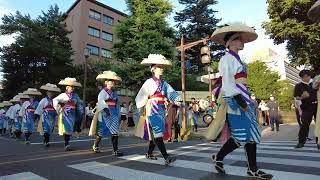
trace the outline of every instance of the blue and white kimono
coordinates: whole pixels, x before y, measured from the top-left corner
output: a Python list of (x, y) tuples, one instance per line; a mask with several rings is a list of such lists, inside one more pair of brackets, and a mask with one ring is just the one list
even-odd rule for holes
[(10, 114), (9, 118), (13, 120), (13, 125), (14, 131), (18, 132), (21, 131), (21, 122), (19, 116), (19, 112), (21, 108), (20, 104), (15, 104), (12, 108), (10, 112)]
[(42, 136), (44, 133), (51, 134), (52, 131), (54, 126), (55, 120), (56, 122), (57, 113), (53, 106), (53, 100), (47, 96), (40, 101), (38, 106), (35, 112), (36, 115), (37, 113), (40, 117), (40, 119), (38, 125), (38, 131)]
[[(105, 136), (109, 136), (113, 135), (118, 134), (119, 130), (120, 107), (120, 101), (116, 92), (113, 91), (106, 88), (105, 88), (100, 91), (100, 92), (98, 96), (98, 100), (97, 111), (92, 122), (90, 129), (90, 134), (88, 135), (97, 135), (102, 137)], [(106, 108), (110, 111), (110, 116), (107, 116), (106, 112), (103, 110)]]
[[(247, 71), (245, 65), (241, 60), (238, 54), (234, 52), (230, 51), (222, 57), (219, 63), (220, 82), (222, 82), (215, 92), (215, 96), (219, 99), (219, 95), (223, 97), (223, 99), (227, 106), (227, 121), (229, 128), (232, 137), (240, 143), (254, 142), (259, 143), (261, 138), (260, 131), (258, 127), (258, 122), (256, 118), (256, 111), (253, 103), (250, 98), (250, 95), (247, 89), (246, 84)], [(248, 104), (248, 109), (244, 112), (237, 103), (233, 97), (240, 94)], [(220, 105), (221, 107), (221, 102), (218, 102)]]
[(77, 94), (75, 93), (67, 94), (69, 93), (61, 93), (60, 95), (53, 99), (53, 104), (55, 109), (58, 109), (58, 105), (59, 103), (61, 108), (60, 108), (58, 112), (59, 116), (58, 117), (59, 135), (71, 135), (73, 131), (75, 121), (77, 121), (77, 118), (81, 118), (81, 114), (83, 114), (84, 110), (83, 102), (81, 100)]
[(32, 133), (34, 130), (34, 126), (36, 119), (34, 114), (37, 107), (39, 103), (38, 101), (32, 101), (28, 100), (30, 101), (25, 101), (22, 105), (19, 114), (19, 116), (22, 117), (22, 131), (25, 133)]
[(13, 119), (10, 118), (10, 114), (14, 106), (15, 105), (13, 105), (9, 107), (5, 114), (5, 116), (7, 120), (7, 126), (9, 130), (13, 128)]
[(145, 106), (145, 112), (146, 118), (142, 118), (138, 124), (136, 132), (136, 136), (140, 137), (146, 140), (151, 140), (154, 138), (163, 137), (166, 130), (165, 126), (165, 122), (166, 116), (165, 118), (166, 111), (164, 103), (166, 99), (171, 100), (175, 105), (181, 99), (179, 94), (165, 81), (161, 79), (157, 79), (156, 77), (152, 77), (145, 82), (139, 91), (136, 97), (136, 104), (138, 109), (139, 109)]
[(5, 127), (5, 122), (6, 124), (5, 117), (5, 110), (4, 109), (0, 109), (0, 129), (6, 128)]

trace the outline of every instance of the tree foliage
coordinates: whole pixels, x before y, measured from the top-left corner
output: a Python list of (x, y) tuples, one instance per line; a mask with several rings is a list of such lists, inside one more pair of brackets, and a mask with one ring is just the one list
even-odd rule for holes
[[(173, 41), (174, 37), (174, 30), (168, 24), (165, 19), (172, 11), (172, 4), (167, 0), (127, 0), (127, 5), (130, 12), (129, 16), (124, 20), (118, 23), (116, 30), (116, 35), (118, 40), (114, 45), (114, 57), (119, 62), (113, 63), (110, 67), (116, 71), (121, 76), (124, 81), (123, 84), (128, 88), (135, 90), (142, 85), (142, 84), (150, 75), (150, 69), (141, 65), (140, 62), (150, 54), (161, 54), (172, 61), (174, 65), (169, 71), (172, 73), (170, 78), (176, 79), (177, 72), (172, 70), (178, 70), (177, 62), (173, 62), (175, 61), (174, 51), (175, 52)], [(168, 79), (166, 80), (170, 81), (172, 80)]]
[(15, 39), (15, 42), (0, 49), (1, 53), (1, 70), (3, 73), (3, 96), (8, 99), (29, 87), (38, 87), (46, 83), (56, 83), (61, 79), (70, 74), (72, 65), (71, 64), (72, 60), (71, 57), (73, 53), (70, 41), (67, 36), (69, 32), (65, 29), (65, 25), (63, 22), (62, 14), (56, 5), (51, 7), (47, 12), (43, 12), (37, 19), (33, 19), (28, 15), (23, 15), (18, 11), (14, 14), (5, 15), (2, 19), (3, 24), (0, 25), (0, 35), (14, 35)]
[(258, 61), (254, 61), (254, 62), (247, 64), (248, 78), (247, 77), (248, 84), (248, 88), (251, 93), (254, 93), (257, 98), (262, 99), (268, 99), (271, 94), (275, 95), (278, 94), (280, 88), (279, 79), (280, 79), (279, 75), (275, 72), (270, 71), (265, 64), (265, 63)]
[(320, 49), (320, 23), (315, 23), (308, 19), (307, 14), (309, 9), (317, 0), (267, 0), (268, 6), (268, 13), (270, 21), (264, 23), (263, 26), (265, 29), (267, 34), (273, 39), (276, 44), (279, 44), (284, 42), (288, 43), (286, 47), (289, 53), (289, 57), (292, 62), (298, 65), (311, 65), (314, 71), (318, 73), (320, 72), (320, 60), (319, 62), (320, 53), (319, 49)]
[(291, 105), (293, 102), (293, 97), (294, 87), (290, 82), (284, 81), (280, 81), (280, 85), (279, 94), (276, 94), (276, 97), (280, 105), (281, 110), (283, 110), (287, 111), (291, 109)]
[[(179, 36), (182, 34), (184, 35), (186, 43), (196, 41), (212, 35), (212, 34), (218, 26), (217, 24), (222, 20), (215, 17), (216, 10), (213, 9), (213, 6), (217, 4), (217, 0), (179, 0), (179, 3), (185, 6), (186, 8), (179, 12), (177, 12), (174, 18), (177, 23), (177, 27), (179, 30)], [(200, 44), (186, 51), (186, 59), (190, 61), (194, 65), (201, 67), (204, 67), (201, 63), (200, 56), (200, 50), (203, 45), (204, 44)], [(209, 41), (208, 44), (211, 50), (213, 57), (217, 58), (224, 52), (225, 48), (224, 46), (218, 45), (213, 42)], [(177, 44), (180, 44), (180, 38), (181, 37), (177, 37)]]

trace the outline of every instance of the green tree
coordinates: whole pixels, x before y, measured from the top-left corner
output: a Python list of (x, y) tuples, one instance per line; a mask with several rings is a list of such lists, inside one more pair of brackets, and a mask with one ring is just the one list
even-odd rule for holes
[(278, 94), (280, 87), (279, 80), (280, 78), (278, 74), (269, 70), (265, 64), (265, 63), (258, 61), (254, 61), (254, 62), (247, 64), (248, 78), (247, 77), (248, 88), (251, 93), (254, 93), (257, 98), (262, 99), (268, 99), (271, 94), (275, 95)]
[(280, 105), (281, 110), (289, 111), (291, 109), (291, 105), (293, 101), (293, 95), (294, 87), (290, 82), (286, 81), (280, 81), (280, 85), (279, 94), (276, 94), (276, 97)]
[(71, 57), (73, 53), (70, 41), (67, 36), (69, 32), (65, 29), (65, 25), (63, 22), (62, 14), (56, 4), (55, 6), (51, 6), (48, 12), (43, 12), (37, 19), (33, 19), (28, 15), (22, 15), (18, 10), (15, 14), (5, 15), (2, 19), (3, 24), (0, 27), (0, 35), (15, 35), (15, 42), (0, 49), (1, 55), (1, 70), (3, 74), (3, 79), (2, 83), (4, 88), (3, 93), (4, 98), (8, 99), (29, 87), (38, 87), (49, 82), (56, 83), (61, 79), (68, 75), (72, 72)]
[[(217, 4), (217, 0), (179, 0), (179, 3), (185, 6), (186, 8), (179, 12), (177, 12), (174, 18), (177, 23), (176, 27), (179, 28), (179, 36), (182, 34), (184, 35), (186, 43), (196, 41), (212, 35), (215, 29), (218, 28), (217, 24), (222, 20), (215, 17), (216, 10), (213, 9), (213, 6)], [(190, 61), (193, 65), (197, 65), (199, 67), (204, 67), (201, 63), (200, 56), (200, 50), (203, 45), (204, 44), (200, 44), (186, 51), (186, 59)], [(213, 57), (219, 57), (224, 52), (225, 48), (224, 46), (218, 45), (210, 41), (208, 44), (210, 47)], [(178, 36), (177, 44), (180, 44), (180, 38)]]
[(311, 65), (314, 71), (318, 73), (320, 72), (320, 63), (319, 59), (320, 55), (320, 42), (319, 44), (320, 36), (320, 23), (315, 23), (308, 19), (307, 14), (309, 9), (317, 0), (267, 0), (268, 6), (268, 14), (271, 21), (264, 22), (263, 27), (268, 35), (274, 40), (274, 43), (279, 44), (284, 42), (288, 43), (286, 47), (288, 51), (288, 55), (290, 60), (294, 63), (298, 65)]
[[(173, 61), (174, 66), (170, 70), (178, 69), (175, 62), (173, 39), (174, 39), (174, 30), (168, 24), (165, 19), (172, 12), (172, 4), (167, 0), (127, 0), (127, 5), (130, 12), (129, 16), (118, 24), (116, 28), (116, 35), (118, 40), (114, 45), (114, 57), (118, 61), (111, 66), (124, 80), (124, 84), (129, 88), (135, 90), (142, 85), (142, 84), (150, 75), (150, 69), (142, 66), (140, 62), (150, 54), (161, 54)], [(172, 74), (174, 80), (177, 73)]]

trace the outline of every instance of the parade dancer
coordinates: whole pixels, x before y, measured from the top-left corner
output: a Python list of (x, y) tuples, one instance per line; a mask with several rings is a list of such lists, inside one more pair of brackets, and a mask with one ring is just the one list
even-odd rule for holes
[(8, 121), (8, 131), (11, 138), (13, 138), (14, 137), (13, 132), (13, 123), (14, 125), (13, 119), (10, 118), (11, 114), (11, 112), (16, 103), (14, 99), (12, 99), (8, 102), (10, 103), (11, 103), (11, 104), (6, 112), (6, 114), (5, 115)]
[(35, 96), (41, 96), (42, 94), (37, 89), (33, 88), (28, 88), (27, 91), (25, 91), (22, 93), (28, 96), (29, 96), (29, 100), (25, 101), (22, 105), (19, 114), (19, 116), (22, 120), (22, 130), (25, 136), (25, 144), (30, 144), (30, 137), (34, 130), (34, 124), (38, 119), (37, 120), (38, 116), (37, 117), (34, 113), (39, 103), (35, 98)]
[(198, 126), (198, 122), (200, 110), (198, 102), (197, 103), (195, 98), (191, 98), (191, 101), (190, 108), (192, 116), (191, 121), (191, 125), (194, 132), (197, 132)]
[(72, 91), (74, 91), (74, 87), (81, 87), (81, 84), (74, 78), (64, 78), (66, 79), (60, 81), (59, 84), (60, 85), (66, 86), (66, 90), (65, 93), (62, 93), (55, 98), (53, 100), (53, 105), (54, 107), (57, 111), (59, 115), (58, 116), (58, 127), (59, 135), (64, 136), (65, 144), (64, 143), (65, 148), (65, 152), (70, 150), (70, 145), (69, 141), (73, 131), (74, 125), (75, 122), (77, 117), (81, 117), (81, 115), (84, 111), (84, 107), (83, 103), (77, 94)]
[(5, 116), (5, 112), (3, 103), (0, 103), (0, 134), (1, 136), (4, 130), (4, 122), (5, 124), (4, 120)]
[(4, 101), (2, 102), (3, 108), (3, 112), (1, 114), (2, 122), (3, 120), (2, 132), (5, 136), (6, 132), (6, 131), (8, 127), (8, 121), (9, 119), (6, 114), (7, 114), (9, 108), (7, 108), (13, 105), (13, 104), (8, 101)]
[(165, 81), (162, 78), (164, 68), (171, 65), (171, 62), (162, 55), (158, 54), (150, 54), (147, 59), (145, 59), (140, 63), (146, 65), (151, 66), (152, 77), (145, 82), (138, 93), (136, 99), (136, 104), (138, 109), (145, 107), (143, 111), (141, 109), (140, 111), (143, 115), (138, 124), (136, 131), (136, 136), (143, 138), (149, 141), (149, 148), (145, 158), (155, 160), (157, 159), (153, 152), (156, 144), (165, 160), (165, 164), (167, 165), (175, 161), (175, 157), (170, 156), (168, 155), (164, 144), (165, 122), (165, 106), (164, 104), (167, 99), (171, 101), (175, 104), (180, 104), (180, 97), (178, 93)]
[(222, 84), (218, 93), (218, 99), (219, 107), (215, 121), (209, 126), (207, 134), (211, 134), (210, 140), (216, 139), (224, 127), (226, 121), (231, 132), (231, 136), (222, 147), (217, 154), (211, 156), (216, 170), (220, 173), (225, 173), (223, 162), (224, 157), (241, 146), (244, 145), (248, 163), (248, 167), (247, 172), (248, 176), (263, 179), (271, 179), (273, 176), (258, 169), (256, 160), (257, 156), (257, 144), (260, 143), (261, 136), (256, 117), (256, 111), (246, 86), (247, 85), (246, 81), (247, 73), (245, 65), (237, 53), (244, 48), (244, 44), (253, 41), (257, 38), (257, 35), (253, 29), (245, 25), (239, 24), (232, 25), (229, 25), (216, 30), (212, 36), (212, 40), (220, 44), (225, 45), (228, 51), (221, 59), (219, 63), (219, 72), (221, 76), (219, 79)]
[(19, 115), (22, 104), (29, 99), (29, 96), (22, 94), (24, 93), (19, 93), (18, 95), (14, 97), (12, 101), (17, 103), (13, 106), (13, 107), (10, 113), (10, 119), (13, 119), (14, 126), (14, 130), (15, 138), (17, 138), (19, 139), (22, 133), (21, 129), (22, 127), (22, 119)]
[(54, 128), (55, 121), (56, 119), (57, 113), (53, 106), (53, 102), (52, 97), (53, 99), (53, 93), (57, 93), (61, 92), (60, 88), (59, 88), (54, 84), (47, 83), (47, 84), (40, 87), (41, 90), (45, 90), (46, 92), (46, 97), (45, 97), (40, 101), (38, 106), (35, 112), (35, 115), (39, 116), (38, 120), (39, 119), (37, 131), (44, 137), (43, 143), (45, 147), (49, 147), (50, 138), (50, 134), (51, 134)]
[(92, 136), (96, 135), (96, 139), (92, 147), (93, 151), (97, 153), (100, 153), (99, 144), (102, 138), (106, 136), (111, 136), (111, 141), (113, 148), (113, 154), (116, 156), (122, 156), (123, 154), (118, 148), (118, 135), (119, 131), (120, 109), (120, 100), (117, 94), (113, 89), (116, 82), (120, 82), (121, 78), (114, 72), (110, 71), (104, 71), (103, 73), (98, 75), (96, 79), (103, 81), (105, 87), (101, 90), (98, 96), (98, 101), (97, 110), (92, 121), (90, 129), (89, 135)]

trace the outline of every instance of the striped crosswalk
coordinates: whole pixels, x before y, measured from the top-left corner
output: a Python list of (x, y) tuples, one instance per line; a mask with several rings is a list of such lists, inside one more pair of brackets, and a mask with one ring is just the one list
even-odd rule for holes
[[(134, 153), (121, 157), (114, 161), (110, 162), (106, 162), (100, 159), (92, 161), (66, 165), (66, 168), (70, 168), (77, 172), (86, 173), (108, 179), (121, 180), (135, 179), (144, 180), (173, 180), (196, 179), (247, 179), (246, 171), (247, 171), (246, 157), (243, 148), (239, 148), (227, 156), (224, 161), (227, 176), (220, 177), (214, 168), (210, 158), (212, 154), (215, 154), (220, 148), (222, 144), (216, 143), (199, 143), (197, 144), (189, 143), (189, 145), (176, 146), (176, 148), (171, 148), (168, 145), (168, 153), (177, 157), (177, 161), (168, 166), (164, 166), (164, 159), (152, 160), (146, 159), (143, 151), (139, 154)], [(315, 144), (307, 143), (303, 149), (294, 149), (295, 142), (291, 141), (267, 141), (258, 145), (257, 160), (259, 167), (264, 171), (273, 174), (275, 180), (320, 180), (320, 151), (316, 150)], [(21, 179), (31, 179), (38, 180), (49, 179), (35, 174), (35, 172), (25, 172), (17, 174), (9, 175), (0, 177), (0, 180)]]

